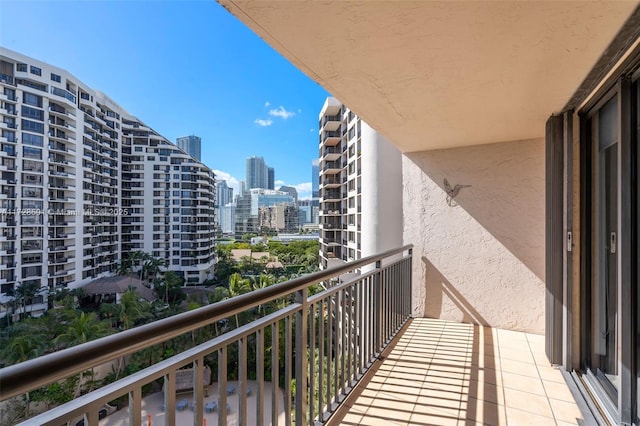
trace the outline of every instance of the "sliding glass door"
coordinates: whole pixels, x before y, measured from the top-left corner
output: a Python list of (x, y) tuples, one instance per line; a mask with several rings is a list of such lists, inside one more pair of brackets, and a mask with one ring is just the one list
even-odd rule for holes
[(590, 367), (595, 376), (601, 383), (608, 396), (612, 401), (616, 400), (619, 383), (617, 356), (618, 348), (618, 233), (618, 144), (619, 140), (618, 129), (618, 97), (614, 96), (592, 115), (590, 120), (591, 144), (591, 165), (592, 169), (591, 184), (592, 189), (591, 258), (591, 331)]
[(580, 340), (581, 378), (598, 407), (598, 411), (612, 424), (638, 424), (640, 369), (638, 347), (640, 343), (638, 303), (640, 292), (638, 288), (639, 260), (638, 222), (640, 218), (640, 205), (638, 183), (640, 171), (640, 70), (624, 75), (585, 111), (581, 112), (581, 225)]

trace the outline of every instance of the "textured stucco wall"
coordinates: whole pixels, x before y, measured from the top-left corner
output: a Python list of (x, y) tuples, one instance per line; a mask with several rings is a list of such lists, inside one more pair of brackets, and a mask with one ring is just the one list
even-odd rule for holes
[[(413, 303), (415, 315), (484, 324), (502, 328), (540, 333), (544, 333), (544, 258), (545, 252), (544, 189), (544, 139), (538, 139), (405, 154), (403, 158), (404, 243), (414, 243), (414, 286)], [(472, 185), (461, 190), (453, 202), (448, 203), (443, 181), (445, 177), (451, 185)]]

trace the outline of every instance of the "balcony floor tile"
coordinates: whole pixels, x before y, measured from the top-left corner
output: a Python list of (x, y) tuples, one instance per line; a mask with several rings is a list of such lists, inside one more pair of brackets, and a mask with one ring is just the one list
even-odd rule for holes
[(377, 364), (372, 367), (371, 375), (356, 390), (331, 420), (329, 424), (364, 425), (474, 425), (478, 424), (497, 425), (576, 425), (582, 416), (559, 370), (551, 366), (544, 354), (544, 336), (501, 329), (417, 317), (410, 322)]

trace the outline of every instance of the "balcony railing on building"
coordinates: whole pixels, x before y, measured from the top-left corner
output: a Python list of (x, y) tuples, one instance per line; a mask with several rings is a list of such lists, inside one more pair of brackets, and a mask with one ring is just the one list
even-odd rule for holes
[[(227, 424), (228, 406), (227, 388), (231, 377), (237, 377), (238, 424), (247, 424), (248, 377), (255, 377), (255, 424), (315, 424), (327, 421), (411, 315), (411, 278), (412, 246), (405, 246), (334, 268), (301, 277), (74, 347), (5, 368), (0, 370), (0, 400), (4, 401), (184, 334), (213, 325), (240, 312), (261, 307), (277, 300), (280, 308), (262, 317), (126, 377), (27, 420), (24, 424), (58, 425), (84, 418), (85, 425), (98, 425), (104, 405), (118, 398), (128, 397), (128, 424), (143, 425), (143, 388), (154, 382), (161, 384), (164, 404), (160, 407), (166, 425), (176, 425), (176, 410), (183, 408), (184, 400), (176, 401), (177, 372), (186, 367), (193, 370), (193, 397), (189, 404), (193, 411), (193, 425), (201, 426), (213, 403), (205, 404), (205, 371), (211, 371), (220, 391), (216, 406), (218, 424)], [(229, 363), (232, 353), (237, 354), (237, 363)], [(271, 388), (280, 390), (266, 393)]]

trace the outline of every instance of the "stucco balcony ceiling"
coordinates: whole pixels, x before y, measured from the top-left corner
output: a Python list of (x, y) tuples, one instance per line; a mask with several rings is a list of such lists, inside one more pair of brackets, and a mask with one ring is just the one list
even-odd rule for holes
[(547, 1), (543, 2), (355, 1), (344, 2), (220, 0), (220, 3), (296, 66), (347, 105), (402, 150), (407, 152), (540, 137), (544, 135), (544, 124), (549, 115), (563, 108), (636, 7), (638, 2)]

